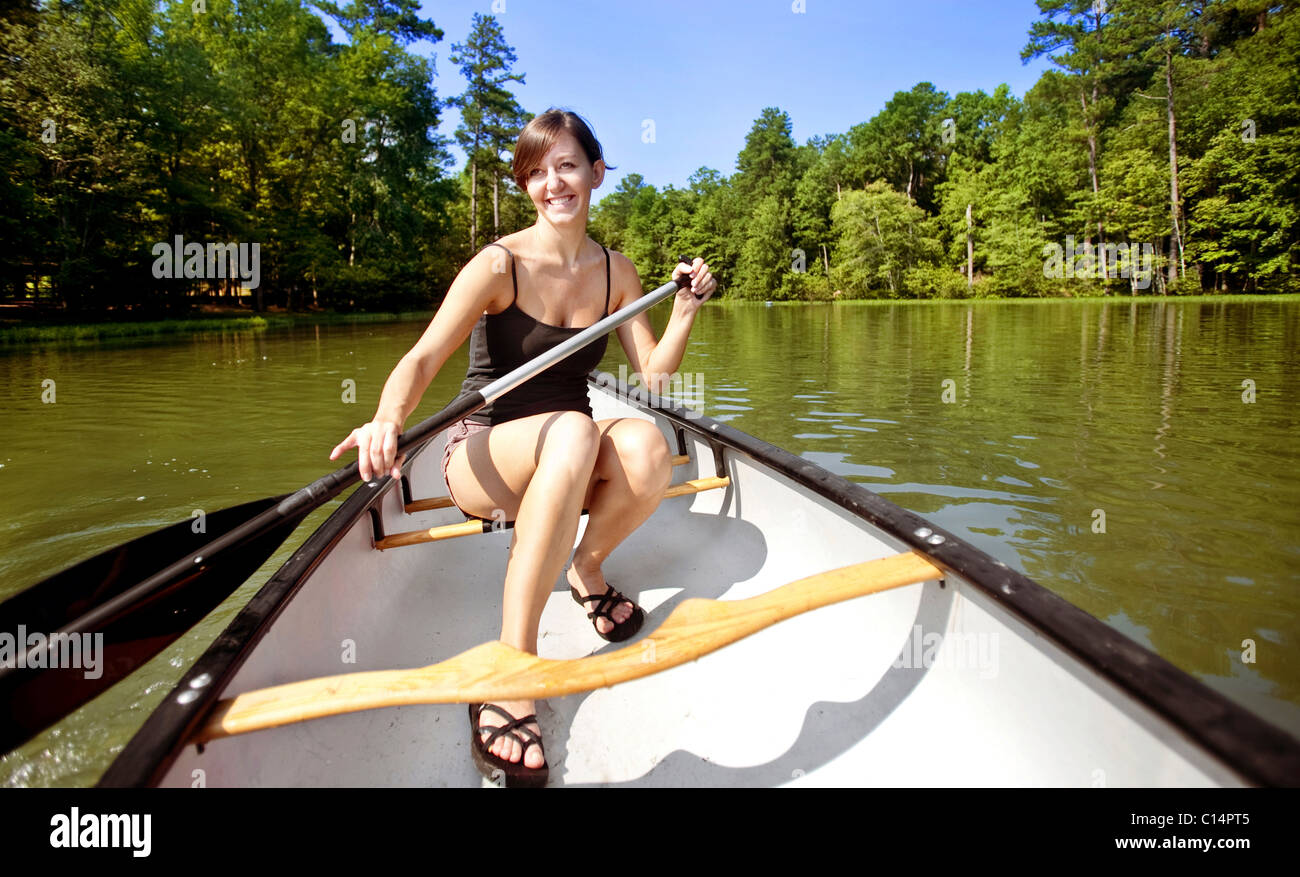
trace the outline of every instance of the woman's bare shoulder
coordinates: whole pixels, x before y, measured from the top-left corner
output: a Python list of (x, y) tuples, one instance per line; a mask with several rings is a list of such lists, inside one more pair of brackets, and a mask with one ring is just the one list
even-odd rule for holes
[(622, 253), (610, 248), (611, 290), (611, 306), (616, 309), (623, 306), (640, 297), (643, 292), (639, 275), (634, 263)]
[(625, 270), (629, 268), (635, 272), (635, 266), (629, 258), (619, 251), (612, 248), (607, 248), (610, 255), (611, 263), (611, 268), (621, 268)]
[(476, 309), (490, 313), (496, 313), (508, 306), (513, 299), (513, 287), (511, 279), (510, 256), (501, 248), (485, 244), (461, 269), (448, 292), (448, 299), (454, 296), (459, 300), (472, 301)]
[(527, 234), (527, 229), (521, 229), (521, 230), (505, 235), (497, 239), (494, 243), (503, 246), (516, 256), (520, 256), (529, 251), (530, 247), (530, 238)]

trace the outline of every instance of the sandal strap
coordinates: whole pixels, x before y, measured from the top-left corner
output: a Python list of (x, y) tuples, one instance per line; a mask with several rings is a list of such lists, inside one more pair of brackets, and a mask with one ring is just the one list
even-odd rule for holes
[(587, 613), (588, 619), (593, 619), (598, 616), (604, 617), (613, 623), (612, 609), (622, 602), (629, 602), (610, 585), (607, 590), (604, 594), (591, 596), (584, 598), (583, 602), (599, 599), (599, 603), (594, 611)]
[(516, 719), (503, 709), (492, 704), (485, 704), (479, 708), (479, 718), (485, 709), (490, 709), (509, 720), (506, 724), (499, 726), (478, 725), (476, 731), (481, 736), (483, 732), (490, 732), (487, 740), (481, 744), (488, 749), (499, 737), (508, 733), (523, 745), (523, 752), (527, 751), (528, 747), (535, 744), (541, 747), (542, 743), (541, 737), (530, 729), (522, 726), (537, 721), (536, 714), (531, 714), (522, 718)]
[[(506, 725), (493, 728), (489, 726), (481, 726), (477, 729), (480, 736), (486, 731), (490, 732), (486, 740), (481, 741), (483, 748), (490, 748), (497, 739), (507, 733), (518, 742), (523, 744), (522, 748), (525, 753), (529, 746), (536, 744), (541, 747), (541, 738), (528, 729)], [(521, 733), (528, 736), (523, 737)]]

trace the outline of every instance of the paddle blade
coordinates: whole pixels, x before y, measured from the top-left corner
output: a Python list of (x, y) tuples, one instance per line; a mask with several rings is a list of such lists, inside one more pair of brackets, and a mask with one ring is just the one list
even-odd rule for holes
[(258, 500), (208, 514), (203, 533), (194, 533), (192, 520), (182, 521), (89, 558), (0, 603), (0, 636), (14, 638), (12, 652), (0, 644), (0, 752), (11, 750), (58, 721), (146, 663), (219, 605), (274, 553), (310, 510), (285, 520), (248, 541), (213, 557), (211, 563), (188, 573), (93, 628), (69, 633), (40, 663), (56, 663), (58, 667), (15, 667), (15, 655), (77, 620), (82, 615), (284, 500), (282, 496)]

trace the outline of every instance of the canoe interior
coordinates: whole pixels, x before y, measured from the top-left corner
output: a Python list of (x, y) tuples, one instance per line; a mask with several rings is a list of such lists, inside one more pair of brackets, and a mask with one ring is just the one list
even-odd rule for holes
[[(1086, 668), (957, 575), (850, 601), (798, 616), (690, 664), (608, 689), (538, 702), (553, 786), (766, 786), (792, 784), (864, 786), (1189, 786), (1242, 784), (1242, 778), (1125, 693)], [(510, 530), (377, 552), (368, 515), (361, 515), (311, 573), (221, 692), (223, 696), (311, 677), (431, 664), (498, 636)], [(730, 488), (670, 499), (608, 559), (607, 580), (639, 599), (649, 615), (644, 630), (628, 644), (611, 645), (598, 638), (559, 580), (544, 610), (538, 651), (546, 658), (578, 658), (613, 648), (646, 648), (641, 640), (685, 597), (744, 598), (810, 574), (906, 550), (903, 543), (758, 461), (728, 450), (724, 458)], [(469, 725), (463, 704), (374, 709), (183, 747), (158, 782), (170, 786), (471, 786), (481, 783), (469, 755)], [(389, 533), (462, 521), (456, 509), (405, 514), (396, 485), (373, 504)], [(677, 451), (674, 422), (595, 385), (591, 393), (596, 418), (631, 416), (654, 421)], [(441, 436), (411, 460), (409, 471), (413, 497), (441, 496)], [(715, 474), (710, 443), (687, 432), (690, 463), (676, 468), (673, 481)]]

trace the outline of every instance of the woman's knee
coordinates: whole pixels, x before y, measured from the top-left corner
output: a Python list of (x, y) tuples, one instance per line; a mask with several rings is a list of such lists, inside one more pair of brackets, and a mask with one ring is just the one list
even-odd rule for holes
[(662, 490), (671, 479), (671, 455), (666, 439), (654, 424), (641, 420), (628, 420), (619, 424), (621, 428), (613, 432), (614, 451), (619, 457), (619, 464), (634, 487), (639, 486), (651, 491)]
[(540, 433), (536, 454), (537, 464), (541, 464), (542, 456), (556, 456), (584, 467), (594, 466), (600, 443), (599, 431), (593, 419), (582, 412), (574, 411), (559, 412), (547, 419)]

